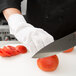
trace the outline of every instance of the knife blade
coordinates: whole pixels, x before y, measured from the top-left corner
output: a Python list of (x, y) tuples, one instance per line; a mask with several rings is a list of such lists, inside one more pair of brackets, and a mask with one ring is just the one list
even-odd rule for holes
[(55, 41), (46, 46), (36, 53), (32, 58), (41, 58), (51, 56), (62, 52), (75, 46), (76, 44), (76, 32), (74, 32), (66, 36)]

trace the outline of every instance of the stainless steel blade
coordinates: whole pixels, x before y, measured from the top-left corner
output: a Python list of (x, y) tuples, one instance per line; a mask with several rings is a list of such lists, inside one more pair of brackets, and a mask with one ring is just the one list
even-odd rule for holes
[(74, 32), (60, 39), (55, 41), (52, 43), (51, 43), (43, 48), (32, 57), (33, 58), (41, 58), (51, 56), (59, 53), (71, 48), (75, 46), (76, 44), (76, 32)]

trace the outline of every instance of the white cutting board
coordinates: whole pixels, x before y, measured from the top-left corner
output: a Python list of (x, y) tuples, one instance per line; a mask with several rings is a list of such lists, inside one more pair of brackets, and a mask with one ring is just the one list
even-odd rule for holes
[(59, 60), (59, 65), (56, 71), (52, 72), (45, 72), (41, 70), (37, 67), (37, 62), (36, 64), (37, 59), (33, 59), (30, 57), (30, 53), (24, 54), (19, 55), (17, 56), (6, 58), (4, 58), (0, 57), (0, 76), (76, 76), (76, 47), (75, 47), (73, 52), (66, 54), (68, 53), (64, 53), (58, 54)]

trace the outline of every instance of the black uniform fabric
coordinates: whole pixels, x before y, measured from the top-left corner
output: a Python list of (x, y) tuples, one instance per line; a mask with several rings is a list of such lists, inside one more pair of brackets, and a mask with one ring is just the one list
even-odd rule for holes
[(20, 10), (21, 9), (20, 4), (21, 6), (21, 1), (23, 0), (0, 0), (0, 11), (1, 13), (4, 9), (9, 8), (13, 8), (11, 7), (16, 8)]
[[(41, 28), (42, 28), (49, 33), (54, 36), (55, 41), (56, 40), (69, 34), (75, 31), (76, 29), (76, 0), (26, 0), (28, 1), (27, 4), (27, 9), (26, 18), (27, 22), (31, 24), (36, 27)], [(0, 0), (0, 11), (4, 10), (5, 8), (14, 7), (20, 9), (20, 2), (23, 0)]]
[(20, 10), (21, 10), (21, 6), (20, 8), (21, 2), (23, 0), (0, 0), (0, 22), (2, 18), (3, 20), (4, 18), (4, 17), (2, 13), (3, 10), (9, 8), (16, 8)]
[(33, 25), (37, 27), (38, 27), (42, 28), (52, 35), (53, 35), (55, 40), (56, 40), (69, 34), (75, 31), (76, 29), (76, 0), (28, 0), (27, 13), (27, 21)]

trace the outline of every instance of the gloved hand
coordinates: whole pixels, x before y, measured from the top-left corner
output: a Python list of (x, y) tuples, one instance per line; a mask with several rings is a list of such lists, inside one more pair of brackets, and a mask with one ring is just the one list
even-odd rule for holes
[(54, 41), (53, 36), (48, 33), (44, 30), (40, 28), (37, 28), (33, 26), (32, 25), (27, 23), (22, 15), (16, 14), (12, 15), (11, 15), (8, 20), (8, 22), (10, 29), (10, 33), (14, 35), (17, 39), (25, 45), (29, 52), (30, 51), (32, 54), (33, 55), (45, 46), (48, 45), (48, 44), (53, 42)]

